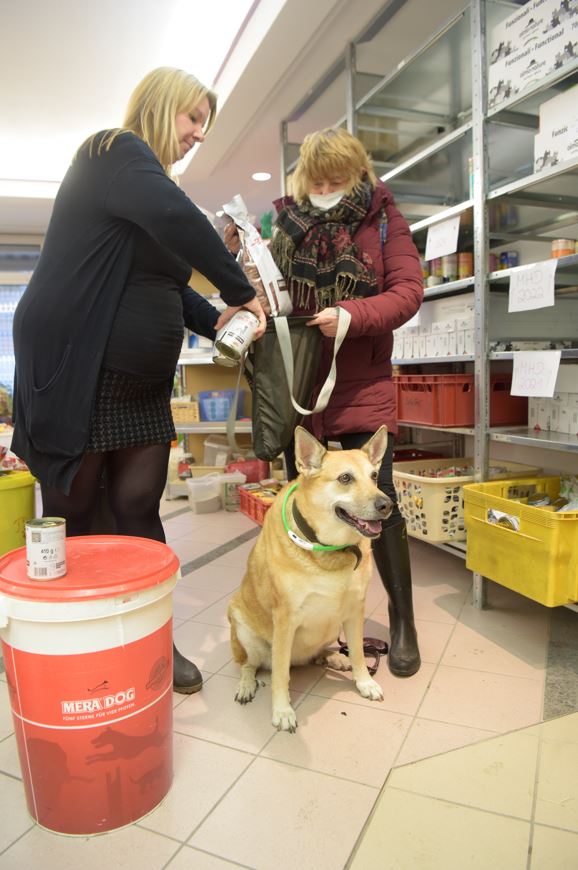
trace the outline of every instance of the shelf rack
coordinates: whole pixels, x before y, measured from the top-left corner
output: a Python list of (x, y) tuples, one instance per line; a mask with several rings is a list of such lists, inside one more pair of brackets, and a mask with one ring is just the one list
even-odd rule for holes
[[(545, 78), (541, 82), (488, 109), (488, 55), (486, 43), (489, 30), (523, 3), (504, 0), (464, 0), (463, 10), (441, 24), (434, 36), (400, 63), (361, 97), (356, 89), (355, 43), (346, 50), (346, 114), (336, 120), (369, 145), (378, 172), (394, 193), (398, 206), (408, 221), (415, 243), (422, 251), (430, 226), (461, 214), (460, 249), (474, 251), (473, 277), (426, 288), (423, 303), (473, 292), (475, 353), (467, 356), (392, 360), (395, 365), (473, 364), (476, 393), (475, 426), (443, 428), (412, 425), (413, 429), (430, 429), (453, 434), (455, 440), (472, 435), (476, 479), (487, 477), (490, 444), (498, 442), (575, 456), (578, 449), (578, 437), (531, 430), (526, 427), (489, 427), (490, 364), (506, 364), (513, 359), (513, 352), (489, 352), (490, 342), (506, 334), (490, 335), (490, 310), (500, 304), (515, 268), (489, 272), (489, 254), (519, 243), (536, 248), (521, 261), (549, 259), (552, 238), (575, 234), (578, 226), (578, 158), (534, 173), (533, 138), (538, 129), (539, 104), (578, 82), (578, 60)], [(578, 253), (558, 259), (555, 280), (558, 315), (544, 314), (544, 335), (537, 336), (534, 327), (528, 328), (524, 337), (534, 339), (570, 338), (578, 345)], [(481, 608), (485, 601), (485, 580), (474, 574), (474, 604)], [(465, 545), (454, 543), (439, 547), (463, 558)], [(561, 350), (563, 361), (578, 359), (578, 348)], [(507, 315), (508, 319), (518, 317), (516, 330), (521, 335), (528, 320), (518, 315)], [(368, 139), (379, 125), (383, 132), (383, 144)], [(548, 331), (557, 317), (560, 322), (557, 335)], [(289, 165), (282, 153), (283, 179)], [(469, 179), (469, 157), (473, 162), (473, 177)], [(294, 143), (291, 160), (296, 156)]]

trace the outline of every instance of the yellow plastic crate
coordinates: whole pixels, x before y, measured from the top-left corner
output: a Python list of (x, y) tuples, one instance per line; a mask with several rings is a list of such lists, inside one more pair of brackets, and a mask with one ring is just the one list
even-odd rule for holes
[[(535, 492), (546, 492), (553, 500), (559, 496), (560, 477), (525, 477), (520, 479), (468, 485), (465, 489), (465, 514), (468, 533), (466, 567), (496, 582), (549, 607), (559, 606), (578, 601), (578, 511), (559, 513), (511, 500), (526, 497)], [(506, 527), (488, 522), (488, 512), (491, 508), (518, 519), (519, 530), (515, 531)]]
[[(440, 478), (433, 476), (433, 472), (452, 467), (474, 465), (471, 458), (454, 458), (393, 463), (393, 480), (400, 510), (406, 522), (409, 535), (435, 543), (466, 540), (463, 500), (463, 486), (475, 481), (474, 476), (465, 476)], [(540, 469), (520, 464), (496, 460), (490, 463), (490, 474), (494, 479), (499, 476), (506, 478), (536, 474)]]

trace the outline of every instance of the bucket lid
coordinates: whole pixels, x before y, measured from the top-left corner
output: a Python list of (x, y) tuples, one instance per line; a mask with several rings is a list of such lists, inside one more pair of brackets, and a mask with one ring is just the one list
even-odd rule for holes
[(9, 471), (8, 473), (0, 476), (0, 491), (23, 487), (31, 486), (35, 483), (35, 479), (29, 471)]
[(179, 566), (179, 559), (167, 545), (150, 539), (126, 536), (101, 536), (72, 537), (66, 539), (67, 575), (56, 579), (39, 581), (29, 578), (26, 571), (26, 547), (11, 551), (0, 559), (0, 593), (24, 600), (63, 602), (108, 598), (135, 592), (158, 585), (177, 573)]

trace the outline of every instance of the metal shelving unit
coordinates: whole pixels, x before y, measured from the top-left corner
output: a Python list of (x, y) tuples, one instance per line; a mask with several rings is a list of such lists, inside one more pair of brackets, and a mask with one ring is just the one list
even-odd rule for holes
[[(522, 262), (549, 260), (551, 239), (578, 232), (578, 158), (534, 173), (533, 138), (538, 129), (539, 105), (578, 81), (578, 61), (570, 63), (535, 85), (488, 109), (488, 66), (487, 31), (524, 3), (519, 0), (464, 0), (464, 10), (445, 23), (427, 43), (412, 53), (362, 97), (355, 99), (355, 45), (347, 48), (349, 111), (335, 123), (344, 124), (365, 143), (375, 160), (376, 169), (393, 192), (420, 251), (424, 249), (429, 227), (461, 214), (458, 250), (474, 252), (474, 276), (425, 289), (424, 302), (473, 292), (475, 353), (467, 356), (391, 360), (396, 366), (473, 363), (476, 394), (475, 426), (443, 428), (412, 425), (415, 429), (433, 429), (454, 435), (454, 449), (462, 436), (473, 436), (476, 479), (487, 478), (490, 444), (498, 442), (544, 450), (551, 466), (553, 451), (578, 452), (577, 437), (550, 432), (536, 432), (524, 427), (489, 427), (490, 365), (505, 365), (514, 358), (511, 351), (489, 352), (491, 341), (509, 341), (503, 335), (544, 340), (568, 338), (578, 345), (578, 281), (578, 253), (558, 259), (555, 280), (558, 314), (551, 308), (541, 317), (535, 312), (509, 315), (502, 304), (514, 268), (489, 272), (489, 255), (520, 243), (523, 251)], [(485, 600), (485, 580), (474, 573), (474, 603), (481, 608)], [(464, 558), (465, 545), (453, 542), (440, 548)], [(561, 350), (562, 361), (578, 359), (578, 347)], [(284, 152), (281, 163), (285, 173), (289, 163)], [(469, 158), (473, 164), (473, 178), (469, 172)], [(376, 133), (382, 136), (376, 146)]]

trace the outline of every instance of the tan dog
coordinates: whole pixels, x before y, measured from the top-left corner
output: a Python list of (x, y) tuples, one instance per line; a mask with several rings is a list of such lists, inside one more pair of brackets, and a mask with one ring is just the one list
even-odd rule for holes
[[(272, 670), (272, 724), (280, 730), (295, 731), (297, 720), (289, 698), (290, 666), (306, 664), (314, 660), (339, 670), (352, 670), (354, 682), (362, 696), (374, 700), (383, 700), (382, 688), (369, 675), (363, 651), (363, 630), (365, 598), (372, 571), (370, 539), (380, 535), (382, 521), (391, 514), (391, 500), (377, 489), (377, 473), (387, 445), (387, 429), (383, 425), (360, 450), (328, 451), (305, 429), (297, 427), (295, 434), (296, 463), (299, 473), (296, 483), (288, 484), (279, 494), (266, 516), (263, 528), (248, 559), (247, 571), (229, 606), (228, 615), (231, 626), (231, 642), (234, 659), (241, 667), (241, 677), (235, 699), (242, 704), (251, 702), (257, 690), (256, 671), (261, 667)], [(326, 649), (338, 639), (343, 625), (350, 657)]]

